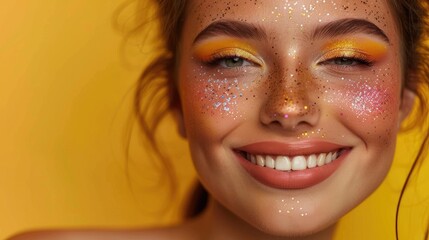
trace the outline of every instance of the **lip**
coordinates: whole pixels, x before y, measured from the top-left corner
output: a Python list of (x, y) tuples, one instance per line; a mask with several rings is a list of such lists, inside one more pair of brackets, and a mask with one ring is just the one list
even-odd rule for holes
[(254, 154), (279, 155), (295, 156), (296, 155), (307, 155), (324, 152), (329, 152), (337, 150), (343, 148), (349, 148), (349, 147), (329, 142), (323, 141), (303, 141), (292, 143), (286, 143), (278, 142), (266, 141), (264, 142), (260, 142), (254, 143), (240, 147), (236, 148), (236, 150)]
[[(270, 142), (260, 142), (247, 145), (235, 149), (235, 154), (243, 168), (257, 181), (267, 186), (279, 189), (304, 189), (319, 184), (331, 176), (339, 167), (351, 150), (351, 147), (344, 146), (333, 143), (322, 141), (302, 141), (304, 142), (292, 143)], [(252, 163), (243, 156), (240, 152), (245, 152), (253, 154), (280, 155), (292, 156), (301, 155), (306, 155), (331, 152), (341, 149), (344, 151), (342, 153), (337, 159), (326, 165), (308, 169), (296, 171), (281, 171), (256, 165)]]

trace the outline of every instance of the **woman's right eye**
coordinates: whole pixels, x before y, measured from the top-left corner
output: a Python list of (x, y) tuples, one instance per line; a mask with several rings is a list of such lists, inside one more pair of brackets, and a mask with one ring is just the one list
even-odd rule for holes
[(230, 57), (223, 57), (216, 59), (212, 60), (210, 63), (210, 65), (218, 65), (224, 68), (236, 68), (243, 67), (252, 66), (256, 65), (252, 62), (241, 57), (237, 56), (232, 56)]
[(207, 56), (198, 57), (204, 65), (214, 68), (229, 69), (236, 69), (248, 67), (257, 67), (262, 66), (263, 62), (257, 57), (253, 54), (245, 50), (237, 48), (228, 48), (226, 49), (222, 49), (211, 54)]

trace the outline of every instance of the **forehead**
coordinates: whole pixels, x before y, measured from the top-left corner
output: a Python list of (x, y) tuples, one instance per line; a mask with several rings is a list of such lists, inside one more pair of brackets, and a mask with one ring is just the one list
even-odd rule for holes
[(187, 32), (191, 36), (196, 34), (209, 24), (213, 22), (226, 19), (254, 23), (260, 25), (273, 32), (281, 32), (287, 35), (292, 34), (296, 34), (296, 30), (303, 32), (309, 31), (318, 25), (342, 18), (358, 18), (370, 21), (382, 29), (389, 35), (396, 35), (396, 24), (388, 0), (297, 0), (237, 0), (233, 1), (221, 0), (190, 0), (186, 15), (185, 28)]

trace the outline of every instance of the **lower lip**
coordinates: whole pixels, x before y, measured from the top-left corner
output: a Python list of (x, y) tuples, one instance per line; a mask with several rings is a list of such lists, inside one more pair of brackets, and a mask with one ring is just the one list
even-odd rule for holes
[(327, 164), (322, 166), (309, 169), (302, 170), (296, 171), (281, 171), (265, 167), (262, 167), (252, 163), (246, 159), (238, 153), (236, 153), (237, 158), (238, 156), (239, 161), (246, 171), (255, 179), (259, 182), (267, 186), (279, 189), (302, 189), (310, 187), (318, 184), (324, 181), (336, 171), (339, 167), (348, 154), (350, 150), (346, 150), (337, 159)]

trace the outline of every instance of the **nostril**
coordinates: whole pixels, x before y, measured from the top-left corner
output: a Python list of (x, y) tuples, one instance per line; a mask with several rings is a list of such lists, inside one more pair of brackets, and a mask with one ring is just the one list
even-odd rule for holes
[(281, 122), (277, 120), (273, 120), (270, 124), (278, 127), (282, 127), (282, 123)]
[(277, 109), (273, 109), (272, 106), (268, 106), (260, 112), (261, 116), (261, 123), (267, 126), (275, 128), (281, 128), (285, 129), (294, 130), (298, 128), (307, 127), (314, 127), (317, 123), (320, 117), (320, 109), (314, 106), (305, 105), (301, 108), (295, 107), (296, 108), (286, 107)]

